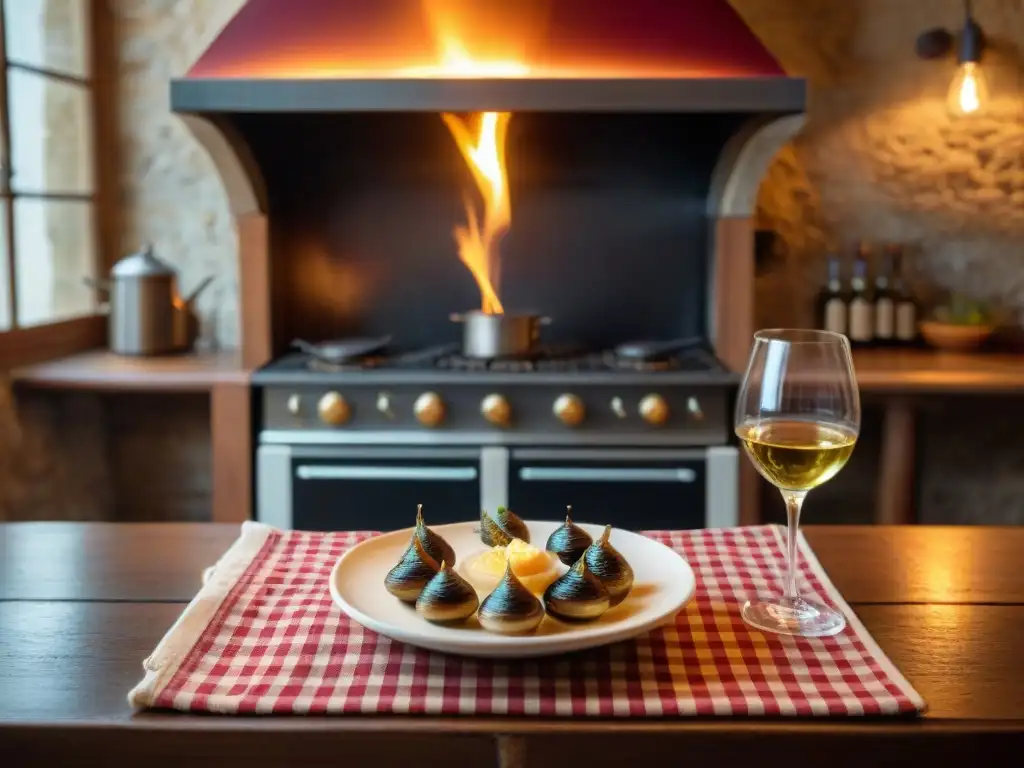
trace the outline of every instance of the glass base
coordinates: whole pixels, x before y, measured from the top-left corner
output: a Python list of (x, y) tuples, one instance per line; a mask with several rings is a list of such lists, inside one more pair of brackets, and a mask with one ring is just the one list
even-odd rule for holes
[(742, 617), (746, 623), (762, 631), (779, 634), (809, 637), (832, 636), (842, 631), (846, 625), (845, 617), (840, 613), (822, 604), (800, 598), (789, 598), (780, 597), (767, 600), (749, 601), (743, 606)]

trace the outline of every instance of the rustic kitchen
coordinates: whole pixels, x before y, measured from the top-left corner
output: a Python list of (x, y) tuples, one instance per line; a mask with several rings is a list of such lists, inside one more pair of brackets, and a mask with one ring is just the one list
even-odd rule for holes
[[(958, 78), (963, 4), (696, 2), (690, 11), (645, 6), (637, 27), (611, 34), (601, 11), (584, 13), (576, 2), (526, 3), (513, 29), (473, 3), (434, 2), (432, 22), (397, 22), (373, 4), (304, 1), (301, 14), (275, 11), (276, 3), (97, 3), (87, 28), (95, 41), (84, 69), (95, 144), (88, 187), (95, 263), (52, 278), (57, 305), (49, 325), (28, 316), (20, 256), (13, 260), (3, 393), (0, 516), (11, 520), (255, 520), (296, 527), (401, 527), (419, 502), (441, 522), (509, 504), (557, 518), (567, 504), (627, 509), (615, 523), (637, 528), (780, 520), (779, 501), (743, 460), (732, 433), (732, 398), (758, 326), (830, 327), (824, 304), (839, 304), (855, 358), (865, 408), (865, 428), (849, 466), (826, 488), (807, 522), (1019, 523), (1023, 458), (1013, 428), (1022, 383), (1014, 234), (1020, 234), (1020, 9), (1014, 3), (974, 2), (983, 99), (974, 115), (953, 114), (949, 85)], [(876, 315), (895, 299), (914, 314), (897, 337)], [(13, 253), (18, 254), (18, 180), (13, 187)], [(867, 336), (845, 323), (869, 317)]]
[(0, 0), (0, 751), (7, 764), (201, 765), (566, 766), (672, 765), (691, 753), (721, 764), (791, 765), (826, 756), (830, 766), (993, 763), (1024, 744), (1024, 457), (1018, 436), (1024, 388), (1024, 303), (1019, 255), (1024, 205), (1024, 0), (629, 0)]

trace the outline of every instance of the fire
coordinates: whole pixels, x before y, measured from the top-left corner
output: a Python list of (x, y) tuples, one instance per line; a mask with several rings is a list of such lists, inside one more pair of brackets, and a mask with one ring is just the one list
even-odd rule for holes
[(507, 179), (505, 152), (507, 127), (512, 114), (505, 112), (486, 112), (479, 116), (479, 131), (473, 132), (468, 121), (446, 112), (442, 117), (471, 171), (483, 201), (483, 222), (482, 227), (475, 207), (468, 197), (465, 202), (467, 223), (456, 227), (453, 232), (457, 244), (459, 257), (471, 272), (480, 289), (482, 302), (481, 311), (490, 314), (503, 314), (503, 307), (498, 295), (498, 276), (500, 265), (498, 246), (501, 239), (511, 226), (511, 209)]
[(411, 76), (473, 78), (489, 77), (498, 78), (518, 78), (527, 76), (530, 72), (530, 67), (523, 63), (512, 59), (479, 59), (472, 57), (458, 38), (442, 34), (440, 41), (441, 55), (439, 64), (433, 65), (408, 67), (404, 69), (404, 74)]
[[(466, 223), (455, 227), (453, 233), (461, 260), (472, 274), (480, 290), (482, 311), (489, 314), (503, 314), (504, 310), (499, 297), (500, 241), (512, 224), (506, 161), (506, 136), (511, 114), (506, 112), (485, 112), (464, 118), (445, 112), (442, 117), (471, 172), (483, 203), (482, 221), (472, 200), (467, 196), (465, 201)], [(462, 32), (473, 29), (472, 20), (487, 21), (478, 14), (488, 9), (473, 0), (421, 0), (425, 16), (430, 23), (436, 43), (440, 70), (446, 77), (521, 77), (529, 74), (531, 68), (510, 50), (469, 51), (464, 44)], [(494, 24), (504, 18), (504, 13), (490, 19), (493, 31), (499, 29)]]

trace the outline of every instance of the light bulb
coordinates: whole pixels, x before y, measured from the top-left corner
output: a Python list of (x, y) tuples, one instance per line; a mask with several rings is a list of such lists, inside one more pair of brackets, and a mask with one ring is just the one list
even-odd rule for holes
[(951, 84), (948, 97), (949, 108), (954, 114), (963, 115), (970, 115), (978, 113), (984, 106), (988, 98), (988, 88), (979, 64), (973, 61), (966, 61), (961, 64)]

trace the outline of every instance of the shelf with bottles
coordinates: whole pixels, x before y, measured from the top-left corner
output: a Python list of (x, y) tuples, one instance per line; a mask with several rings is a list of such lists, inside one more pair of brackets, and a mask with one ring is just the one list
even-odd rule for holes
[(855, 348), (872, 347), (911, 347), (919, 345), (918, 321), (920, 316), (919, 305), (905, 278), (903, 245), (889, 243), (877, 249), (862, 241), (853, 256), (847, 282), (842, 257), (834, 253), (828, 256), (827, 279), (816, 301), (818, 328), (846, 334)]

